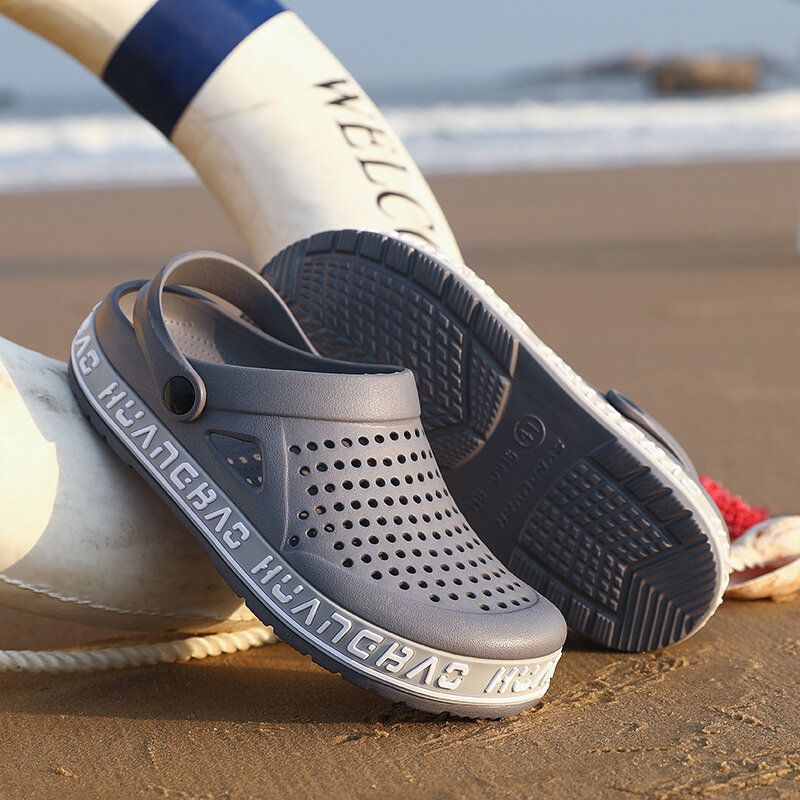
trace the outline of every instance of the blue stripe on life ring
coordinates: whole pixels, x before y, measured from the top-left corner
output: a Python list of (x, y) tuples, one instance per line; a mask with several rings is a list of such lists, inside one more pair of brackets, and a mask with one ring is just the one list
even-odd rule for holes
[(187, 106), (217, 67), (238, 44), (260, 25), (285, 9), (276, 0), (157, 0), (119, 45), (104, 70), (103, 80), (132, 107), (169, 137)]

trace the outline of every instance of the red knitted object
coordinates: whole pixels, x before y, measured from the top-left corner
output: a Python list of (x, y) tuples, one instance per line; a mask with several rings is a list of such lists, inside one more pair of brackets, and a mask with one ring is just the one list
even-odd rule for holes
[(734, 495), (713, 479), (705, 475), (701, 475), (700, 479), (703, 486), (717, 505), (728, 527), (730, 537), (733, 541), (755, 524), (769, 519), (770, 515), (767, 507), (754, 507), (745, 502), (741, 497)]

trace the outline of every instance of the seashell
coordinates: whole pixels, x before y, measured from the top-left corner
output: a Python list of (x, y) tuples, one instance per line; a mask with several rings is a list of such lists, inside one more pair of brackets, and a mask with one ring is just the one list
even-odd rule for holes
[(800, 516), (781, 516), (756, 524), (731, 544), (731, 575), (726, 597), (741, 599), (781, 598), (800, 592)]

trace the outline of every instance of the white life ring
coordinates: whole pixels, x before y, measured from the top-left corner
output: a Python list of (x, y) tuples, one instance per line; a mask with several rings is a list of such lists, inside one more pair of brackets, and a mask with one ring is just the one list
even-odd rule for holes
[[(390, 229), (421, 237), (451, 256), (459, 257), (454, 237), (424, 178), (382, 115), (354, 79), (296, 15), (271, 0), (0, 0), (0, 12), (70, 52), (169, 136), (220, 201), (248, 244), (255, 267), (262, 265), (281, 247), (321, 229), (348, 227)], [(64, 365), (0, 339), (0, 597), (0, 604), (53, 617), (108, 627), (142, 629), (198, 628), (247, 614), (196, 545), (138, 479), (121, 466), (80, 415), (67, 387)], [(144, 277), (159, 265), (142, 264)]]

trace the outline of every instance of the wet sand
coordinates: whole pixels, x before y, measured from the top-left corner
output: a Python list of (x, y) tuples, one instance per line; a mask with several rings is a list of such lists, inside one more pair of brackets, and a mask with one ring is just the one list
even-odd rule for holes
[[(391, 797), (684, 798), (788, 798), (800, 795), (800, 603), (726, 603), (700, 634), (667, 652), (637, 656), (606, 652), (572, 638), (541, 709), (501, 722), (470, 722), (431, 717), (392, 706), (325, 673), (284, 645), (190, 664), (79, 676), (0, 675), (0, 797), (150, 798)], [(800, 198), (800, 163), (766, 163), (439, 178), (433, 182), (469, 262), (584, 376), (601, 387), (619, 387), (649, 409), (679, 436), (701, 469), (777, 513), (800, 511), (796, 456), (800, 449), (800, 258), (794, 248)], [(158, 264), (183, 249), (206, 246), (245, 257), (236, 235), (203, 189), (182, 188), (0, 196), (0, 335), (61, 358), (86, 311), (118, 280), (153, 274)], [(52, 647), (116, 634), (1, 611), (0, 647)]]

